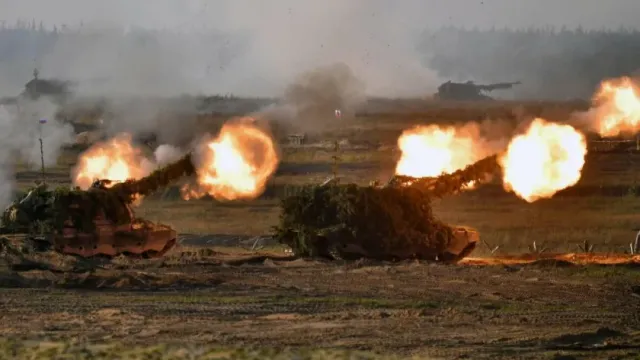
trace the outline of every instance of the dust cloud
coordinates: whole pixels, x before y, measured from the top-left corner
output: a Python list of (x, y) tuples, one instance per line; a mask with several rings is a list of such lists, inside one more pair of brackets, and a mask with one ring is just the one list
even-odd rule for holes
[[(35, 64), (41, 68), (43, 76), (66, 78), (78, 82), (78, 91), (88, 94), (172, 96), (182, 94), (228, 94), (267, 97), (280, 96), (299, 74), (338, 62), (344, 62), (366, 85), (368, 94), (379, 96), (406, 96), (423, 94), (428, 87), (437, 85), (431, 70), (422, 65), (416, 46), (422, 26), (412, 9), (419, 3), (410, 1), (407, 6), (391, 6), (388, 1), (349, 1), (303, 2), (288, 0), (276, 0), (267, 4), (244, 1), (111, 1), (108, 8), (95, 1), (62, 0), (54, 6), (45, 1), (27, 0), (29, 12), (22, 3), (7, 11), (0, 5), (2, 17), (12, 16), (41, 21), (49, 29), (56, 23), (59, 34), (37, 50), (22, 64), (14, 63), (26, 77)], [(60, 23), (69, 24), (64, 32)]]
[[(55, 165), (63, 146), (72, 144), (75, 139), (72, 126), (61, 122), (55, 118), (57, 106), (49, 100), (42, 98), (36, 101), (24, 100), (12, 105), (0, 105), (0, 165), (0, 207), (4, 207), (12, 200), (14, 189), (14, 166), (17, 158), (31, 170), (39, 170), (41, 165), (41, 155), (39, 138), (42, 138), (43, 159), (45, 166)], [(47, 120), (42, 125), (39, 120)]]

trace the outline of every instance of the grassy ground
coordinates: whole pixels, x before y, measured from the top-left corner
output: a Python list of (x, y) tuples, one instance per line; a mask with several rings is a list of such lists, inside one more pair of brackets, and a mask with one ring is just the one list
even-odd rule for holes
[[(459, 265), (452, 266), (415, 262), (390, 263), (366, 261), (354, 262), (325, 262), (286, 258), (281, 253), (226, 250), (200, 251), (191, 248), (176, 250), (164, 259), (134, 261), (119, 259), (91, 267), (88, 262), (53, 254), (50, 258), (32, 257), (49, 270), (16, 270), (17, 258), (0, 265), (0, 332), (6, 341), (0, 341), (0, 354), (18, 354), (14, 358), (52, 358), (53, 354), (96, 355), (111, 358), (155, 353), (159, 352), (219, 355), (240, 359), (250, 358), (313, 359), (375, 358), (327, 350), (364, 351), (404, 358), (429, 359), (469, 358), (480, 359), (555, 359), (560, 355), (583, 359), (637, 356), (640, 352), (638, 304), (640, 273), (633, 266), (572, 266), (568, 263), (539, 261), (534, 263), (496, 266)], [(231, 357), (234, 348), (245, 349)], [(303, 350), (312, 346), (316, 351)]]

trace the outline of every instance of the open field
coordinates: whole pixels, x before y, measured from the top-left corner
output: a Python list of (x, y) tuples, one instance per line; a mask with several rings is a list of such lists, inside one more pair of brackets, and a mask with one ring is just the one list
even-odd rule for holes
[[(426, 263), (334, 262), (287, 258), (284, 249), (269, 243), (261, 251), (250, 251), (255, 236), (266, 235), (279, 219), (278, 197), (300, 184), (321, 182), (330, 175), (333, 151), (308, 148), (284, 148), (282, 164), (266, 195), (254, 201), (225, 203), (208, 200), (182, 201), (169, 193), (144, 200), (136, 215), (173, 226), (182, 234), (192, 234), (165, 259), (135, 261), (124, 259), (98, 264), (62, 257), (34, 259), (46, 265), (37, 270), (20, 268), (14, 260), (0, 266), (0, 333), (15, 343), (0, 343), (0, 356), (14, 349), (39, 352), (27, 340), (49, 339), (47, 351), (102, 351), (109, 356), (126, 351), (153, 352), (159, 344), (175, 344), (171, 351), (196, 353), (207, 349), (218, 354), (229, 354), (236, 347), (282, 350), (283, 358), (292, 358), (299, 347), (333, 348), (421, 358), (568, 359), (634, 358), (640, 355), (640, 273), (635, 265), (579, 266), (560, 261), (542, 260), (527, 264), (476, 265), (472, 262), (453, 266)], [(476, 227), (487, 245), (480, 245), (471, 256), (482, 258), (492, 256), (488, 249), (500, 246), (493, 256), (529, 253), (533, 242), (551, 252), (577, 252), (585, 240), (594, 245), (595, 252), (624, 254), (638, 229), (640, 158), (638, 153), (589, 153), (583, 177), (579, 184), (553, 198), (529, 204), (502, 190), (498, 182), (434, 202), (436, 216), (447, 222)], [(346, 139), (362, 148), (340, 150), (339, 177), (362, 184), (391, 177), (396, 159), (395, 141), (403, 129), (417, 123), (470, 121), (509, 115), (515, 106), (477, 110), (466, 104), (462, 109), (407, 111), (408, 115), (368, 115), (315, 136), (328, 141)], [(48, 174), (52, 183), (68, 183), (70, 169), (78, 153), (66, 152)], [(22, 189), (39, 177), (39, 172), (19, 167), (17, 182)], [(572, 108), (539, 109), (560, 118)], [(317, 353), (319, 359), (350, 358)], [(96, 342), (114, 345), (114, 349), (94, 347)], [(257, 352), (245, 358), (270, 358)]]
[[(11, 339), (46, 339), (51, 342), (75, 340), (76, 352), (84, 344), (120, 344), (153, 347), (178, 341), (185, 350), (195, 352), (204, 347), (217, 349), (238, 347), (262, 349), (305, 348), (339, 348), (422, 358), (485, 358), (489, 359), (534, 358), (595, 358), (640, 354), (640, 318), (637, 311), (640, 274), (636, 266), (573, 266), (564, 262), (540, 261), (525, 265), (476, 266), (472, 265), (451, 266), (414, 262), (396, 264), (362, 261), (354, 263), (286, 259), (277, 249), (259, 252), (219, 248), (180, 248), (166, 259), (133, 261), (120, 259), (89, 271), (87, 262), (59, 257), (37, 259), (47, 270), (11, 271), (5, 268), (0, 276), (0, 334)], [(120, 345), (120, 353), (134, 350)], [(323, 359), (342, 357), (317, 357)]]

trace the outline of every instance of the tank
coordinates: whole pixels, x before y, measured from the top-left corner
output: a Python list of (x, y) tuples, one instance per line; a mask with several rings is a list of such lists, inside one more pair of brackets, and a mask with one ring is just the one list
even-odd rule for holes
[(66, 254), (88, 257), (98, 256), (111, 257), (122, 255), (128, 256), (157, 257), (162, 256), (176, 244), (177, 232), (167, 225), (155, 223), (135, 217), (131, 204), (142, 196), (146, 196), (182, 177), (192, 175), (195, 171), (189, 154), (180, 160), (154, 172), (148, 176), (141, 179), (112, 184), (109, 180), (98, 180), (87, 190), (64, 188), (49, 190), (45, 184), (40, 184), (31, 190), (22, 198), (15, 201), (4, 212), (2, 218), (2, 233), (26, 233), (28, 240), (49, 245), (47, 249)]
[(492, 98), (482, 93), (500, 89), (509, 89), (520, 83), (519, 81), (515, 82), (499, 83), (484, 85), (478, 85), (471, 81), (468, 81), (464, 83), (457, 83), (449, 81), (438, 86), (438, 91), (433, 97), (440, 100), (477, 101), (478, 100), (493, 100)]
[(36, 68), (33, 73), (33, 79), (26, 83), (20, 96), (32, 100), (36, 100), (42, 96), (46, 96), (51, 97), (59, 101), (63, 101), (67, 99), (70, 94), (73, 83), (69, 81), (65, 81), (57, 79), (42, 79), (38, 77), (39, 73)]
[(419, 259), (455, 263), (469, 255), (476, 247), (480, 239), (479, 232), (472, 227), (446, 224), (437, 219), (432, 212), (431, 199), (457, 193), (471, 182), (481, 182), (499, 168), (496, 156), (491, 156), (454, 173), (432, 178), (414, 178), (403, 176), (395, 176), (383, 186), (375, 184), (364, 186), (353, 184), (340, 184), (336, 178), (319, 185), (305, 188), (297, 194), (283, 199), (280, 223), (275, 229), (275, 239), (291, 247), (295, 255), (348, 260), (362, 258), (386, 260)]

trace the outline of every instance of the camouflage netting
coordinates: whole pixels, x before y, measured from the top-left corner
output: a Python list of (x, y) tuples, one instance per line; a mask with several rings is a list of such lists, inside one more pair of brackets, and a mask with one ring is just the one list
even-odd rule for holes
[(453, 229), (434, 217), (430, 199), (459, 191), (470, 181), (481, 181), (498, 168), (495, 157), (490, 157), (459, 171), (433, 179), (417, 179), (406, 177), (397, 177), (384, 187), (330, 184), (303, 188), (300, 193), (286, 198), (281, 202), (282, 211), (279, 225), (274, 228), (276, 238), (282, 243), (291, 247), (296, 255), (303, 256), (338, 258), (361, 257), (384, 260), (404, 259), (413, 258), (431, 260), (442, 257), (453, 236)]
[(434, 218), (431, 210), (430, 199), (427, 193), (414, 187), (389, 187), (385, 188), (363, 187), (350, 184), (312, 187), (306, 188), (297, 195), (283, 199), (280, 224), (276, 229), (276, 236), (279, 241), (293, 248), (297, 255), (335, 257), (332, 253), (349, 244), (355, 245), (365, 250), (370, 258), (434, 258), (445, 249), (452, 234), (452, 229)]
[(38, 186), (14, 202), (2, 215), (2, 223), (4, 232), (18, 232), (42, 234), (61, 231), (65, 221), (70, 218), (77, 228), (87, 232), (93, 232), (95, 228), (94, 219), (102, 211), (108, 219), (117, 224), (126, 224), (132, 221), (128, 206), (139, 196), (146, 196), (180, 178), (193, 174), (195, 170), (190, 159), (190, 154), (182, 159), (161, 169), (155, 171), (148, 176), (139, 180), (131, 180), (113, 185), (111, 188), (92, 188), (86, 191), (64, 187), (60, 187), (50, 192), (44, 185)]

